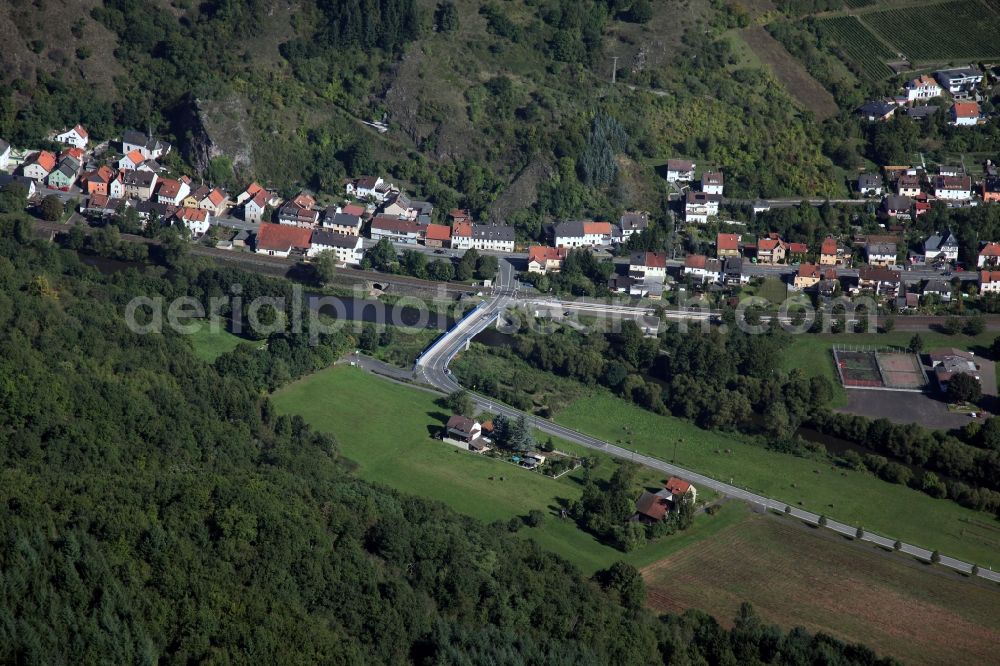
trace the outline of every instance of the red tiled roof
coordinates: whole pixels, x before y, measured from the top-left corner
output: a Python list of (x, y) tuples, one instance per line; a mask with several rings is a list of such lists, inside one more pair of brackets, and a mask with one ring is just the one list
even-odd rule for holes
[(137, 148), (127, 154), (126, 157), (135, 165), (141, 164), (144, 160), (141, 152)]
[(567, 249), (563, 247), (557, 248), (548, 247), (548, 246), (535, 245), (528, 248), (528, 258), (529, 262), (545, 263), (547, 261), (563, 260), (567, 254)]
[(823, 241), (821, 248), (821, 254), (826, 255), (837, 255), (837, 241), (833, 238), (828, 238)]
[(804, 243), (793, 242), (788, 244), (788, 251), (793, 254), (803, 254), (808, 253), (809, 249), (807, 245)]
[(255, 182), (253, 182), (246, 187), (245, 193), (252, 197), (259, 192), (263, 191), (263, 189), (260, 185)]
[(255, 205), (261, 208), (265, 207), (267, 200), (267, 192), (259, 188), (254, 195), (250, 199)]
[(705, 255), (688, 255), (685, 259), (685, 267), (688, 268), (705, 269), (707, 258)]
[(984, 257), (1000, 257), (1000, 243), (994, 242), (989, 242), (980, 250), (979, 256)]
[(676, 477), (670, 477), (666, 484), (666, 488), (673, 494), (677, 495), (686, 493), (691, 487), (690, 483)]
[(739, 246), (739, 235), (733, 234), (719, 233), (717, 237), (717, 250), (738, 250)]
[(419, 233), (421, 226), (417, 222), (410, 220), (397, 218), (392, 216), (378, 215), (372, 220), (372, 229), (376, 229), (390, 231), (394, 233)]
[(47, 171), (51, 172), (56, 167), (56, 156), (51, 152), (43, 150), (37, 153), (32, 161), (38, 164)]
[(84, 150), (76, 147), (72, 147), (66, 149), (62, 151), (60, 157), (70, 156), (79, 161), (83, 158), (84, 154)]
[(310, 195), (306, 193), (300, 193), (292, 200), (295, 204), (302, 208), (310, 209), (314, 207), (315, 203), (315, 199)]
[(80, 137), (86, 139), (90, 138), (88, 132), (78, 123), (74, 128)]
[(164, 179), (160, 181), (160, 185), (157, 191), (158, 196), (162, 196), (174, 198), (179, 194), (181, 186), (179, 181), (171, 179)]
[(610, 235), (612, 232), (612, 225), (608, 222), (583, 222), (583, 233), (586, 235)]
[(650, 252), (646, 252), (644, 258), (644, 265), (648, 268), (665, 268), (667, 259), (665, 253)]
[(312, 229), (290, 225), (285, 225), (269, 223), (262, 223), (257, 233), (257, 249), (286, 251), (290, 248), (310, 248)]
[(109, 199), (108, 195), (94, 194), (90, 196), (89, 203), (90, 208), (104, 208), (108, 203)]
[(758, 251), (772, 251), (784, 243), (782, 241), (770, 238), (766, 238), (764, 239), (759, 239), (757, 246)]
[(956, 117), (969, 118), (978, 118), (980, 114), (980, 108), (977, 102), (972, 101), (970, 102), (954, 102), (953, 111)]
[(218, 206), (225, 200), (225, 196), (218, 189), (214, 189), (208, 193), (207, 197), (213, 206)]
[(361, 217), (366, 212), (366, 208), (364, 206), (356, 204), (346, 204), (342, 209), (343, 213), (349, 215), (357, 217)]
[(177, 217), (182, 220), (205, 221), (208, 215), (208, 211), (202, 209), (186, 207), (182, 207), (176, 214)]
[(425, 238), (428, 240), (433, 240), (446, 241), (451, 239), (451, 228), (445, 225), (435, 224), (430, 224), (426, 226)]
[(980, 284), (985, 283), (1000, 282), (1000, 271), (982, 271), (980, 274)]
[(449, 218), (455, 221), (471, 221), (471, 214), (469, 210), (463, 209), (451, 209), (448, 214)]
[(471, 222), (455, 222), (452, 228), (452, 237), (469, 237), (471, 238), (473, 230), (473, 226)]

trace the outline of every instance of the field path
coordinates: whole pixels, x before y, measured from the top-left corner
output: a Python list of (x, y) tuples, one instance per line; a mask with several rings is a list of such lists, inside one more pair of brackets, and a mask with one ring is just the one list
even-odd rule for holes
[(805, 67), (797, 60), (760, 25), (742, 30), (738, 33), (758, 57), (766, 64), (789, 93), (794, 98), (806, 109), (812, 111), (818, 120), (822, 121), (835, 115), (839, 110), (832, 95), (806, 71)]
[(803, 526), (799, 522), (766, 515), (758, 515), (641, 570), (648, 588), (647, 604), (656, 610), (676, 612), (698, 607), (724, 620), (734, 617), (741, 602), (749, 599), (762, 617), (787, 629), (800, 624), (811, 631), (821, 631), (850, 642), (863, 642), (879, 652), (912, 663), (936, 664), (949, 663), (977, 664), (994, 663), (1000, 642), (1000, 589), (912, 562), (900, 566), (899, 556)]

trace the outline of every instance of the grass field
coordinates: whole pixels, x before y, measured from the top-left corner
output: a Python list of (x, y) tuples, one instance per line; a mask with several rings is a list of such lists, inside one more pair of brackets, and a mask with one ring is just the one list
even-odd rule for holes
[(851, 642), (862, 642), (878, 652), (915, 664), (952, 664), (995, 663), (1000, 644), (1000, 588), (987, 582), (977, 582), (861, 544), (776, 516), (752, 515), (691, 548), (687, 548), (643, 570), (650, 605), (657, 610), (677, 612), (699, 607), (727, 623), (734, 617), (741, 602), (749, 599), (763, 619), (789, 628), (800, 624), (812, 632), (821, 631)]
[(993, 57), (1000, 54), (1000, 15), (988, 9), (978, 0), (958, 0), (952, 2), (871, 12), (863, 14), (863, 21), (870, 26), (875, 33), (894, 46), (912, 61), (947, 61), (956, 59)]
[[(506, 520), (538, 508), (548, 515), (541, 527), (520, 530), (547, 549), (559, 554), (590, 573), (622, 558), (640, 567), (655, 561), (693, 541), (712, 534), (738, 519), (738, 512), (727, 506), (715, 516), (700, 515), (690, 530), (626, 554), (602, 544), (567, 520), (554, 516), (563, 501), (580, 497), (582, 469), (555, 480), (505, 463), (457, 449), (431, 437), (448, 416), (435, 403), (435, 395), (378, 378), (356, 368), (338, 366), (313, 374), (274, 393), (273, 400), (279, 412), (300, 414), (317, 429), (335, 434), (342, 454), (357, 463), (359, 476), (405, 492), (443, 502), (458, 511), (483, 521)], [(601, 461), (596, 471), (598, 476), (609, 477), (615, 467), (610, 458), (597, 454)], [(650, 471), (644, 471), (640, 479), (646, 486), (655, 486), (663, 481)], [(555, 442), (558, 449), (572, 453), (583, 452), (565, 443)]]
[(702, 430), (692, 423), (673, 417), (656, 415), (607, 393), (599, 393), (579, 400), (555, 416), (557, 422), (632, 449), (667, 460), (673, 458), (676, 444), (676, 462), (682, 466), (812, 511), (889, 536), (987, 566), (1000, 567), (1000, 523), (987, 514), (966, 509), (949, 500), (940, 500), (903, 486), (889, 484), (868, 474), (836, 467), (826, 461), (808, 459), (770, 451), (744, 441), (737, 435)]
[(836, 44), (843, 57), (856, 65), (862, 75), (871, 80), (879, 80), (890, 75), (892, 71), (885, 63), (896, 56), (864, 26), (855, 16), (843, 16), (817, 20), (817, 23), (823, 36)]
[(759, 290), (758, 295), (769, 300), (773, 305), (780, 305), (786, 300), (788, 292), (788, 286), (782, 279), (775, 277), (768, 277), (762, 283)]
[(229, 332), (219, 325), (214, 331), (207, 321), (202, 321), (194, 334), (188, 336), (194, 348), (195, 356), (210, 363), (222, 354), (231, 351), (240, 344), (248, 341)]

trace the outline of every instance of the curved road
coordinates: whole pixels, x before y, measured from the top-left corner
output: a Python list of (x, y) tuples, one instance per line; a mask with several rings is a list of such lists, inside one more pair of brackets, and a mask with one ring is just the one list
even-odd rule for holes
[[(515, 419), (525, 414), (533, 427), (542, 432), (626, 460), (647, 466), (665, 474), (678, 476), (729, 497), (760, 505), (768, 509), (784, 513), (788, 511), (791, 516), (815, 524), (819, 521), (820, 515), (791, 506), (786, 503), (712, 478), (668, 462), (618, 446), (547, 420), (538, 418), (492, 399), (470, 392), (474, 402), (480, 408)], [(471, 312), (431, 345), (417, 361), (413, 371), (417, 378), (446, 393), (450, 393), (463, 388), (455, 379), (448, 367), (453, 358), (479, 333), (489, 327), (516, 298), (516, 284), (513, 280), (513, 270), (508, 261), (502, 261), (497, 290), (492, 299)], [(972, 564), (941, 554), (940, 564), (963, 573), (971, 573)], [(826, 527), (844, 535), (854, 537), (857, 527), (827, 518)], [(895, 539), (871, 533), (866, 531), (861, 539), (889, 549), (893, 548)], [(932, 552), (914, 545), (903, 543), (900, 551), (927, 561), (931, 558)], [(981, 567), (978, 576), (1000, 583), (1000, 573)]]

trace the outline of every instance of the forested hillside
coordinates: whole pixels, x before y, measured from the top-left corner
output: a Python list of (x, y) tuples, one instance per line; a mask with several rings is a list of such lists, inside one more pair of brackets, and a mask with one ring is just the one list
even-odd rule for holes
[[(321, 192), (340, 191), (342, 177), (381, 170), (445, 210), (454, 204), (471, 208), (476, 215), (509, 218), (531, 237), (549, 217), (610, 216), (627, 206), (660, 210), (666, 189), (654, 166), (682, 155), (727, 170), (727, 186), (734, 196), (825, 194), (840, 188), (816, 123), (797, 109), (784, 90), (758, 68), (741, 67), (724, 32), (748, 19), (726, 2), (701, 3), (673, 0), (491, 0), (389, 0), (361, 3), (328, 0), (158, 1), (106, 0), (95, 4), (20, 0), (0, 10), (11, 44), (1, 55), (7, 75), (0, 93), (0, 135), (18, 145), (33, 144), (54, 128), (82, 122), (100, 139), (126, 128), (151, 129), (172, 138), (182, 149), (179, 157), (216, 178), (240, 181), (253, 174), (286, 191), (305, 185)], [(387, 119), (390, 131), (381, 136), (359, 121)], [(597, 128), (618, 124), (614, 142)], [(617, 83), (610, 82), (614, 56), (618, 58)]]
[[(157, 267), (105, 276), (82, 264), (76, 253), (31, 240), (28, 223), (2, 218), (0, 229), (0, 486), (0, 663), (368, 663), (469, 664), (502, 663), (591, 664), (688, 663), (883, 664), (868, 650), (797, 630), (785, 636), (744, 609), (730, 632), (700, 612), (657, 618), (642, 609), (642, 580), (631, 566), (615, 566), (587, 582), (569, 565), (498, 525), (481, 525), (441, 506), (358, 481), (338, 456), (336, 442), (295, 418), (277, 417), (254, 381), (252, 367), (282, 367), (271, 377), (276, 383), (330, 361), (290, 333), (275, 333), (264, 350), (245, 349), (214, 368), (194, 358), (189, 342), (176, 333), (136, 335), (124, 326), (123, 309), (132, 296), (218, 295), (239, 278), (252, 291), (282, 291), (283, 283), (180, 260), (169, 272)], [(318, 349), (334, 350), (347, 340), (327, 339)]]

